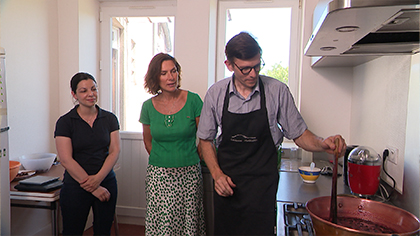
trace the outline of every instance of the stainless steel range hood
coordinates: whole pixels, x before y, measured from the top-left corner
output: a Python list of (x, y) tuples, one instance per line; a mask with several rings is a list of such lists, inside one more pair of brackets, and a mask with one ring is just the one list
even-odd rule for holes
[(329, 2), (316, 26), (305, 48), (305, 55), (309, 56), (358, 57), (365, 56), (367, 59), (385, 55), (402, 55), (419, 53), (419, 13), (420, 5), (419, 0), (334, 0)]

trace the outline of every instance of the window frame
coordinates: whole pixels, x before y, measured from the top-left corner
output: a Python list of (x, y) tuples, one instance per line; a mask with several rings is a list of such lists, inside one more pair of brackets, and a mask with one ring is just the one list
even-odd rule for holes
[(169, 1), (156, 1), (134, 2), (103, 2), (100, 6), (100, 74), (100, 87), (99, 100), (102, 108), (112, 111), (113, 98), (112, 93), (112, 70), (111, 62), (112, 64), (111, 46), (112, 42), (111, 38), (112, 28), (112, 17), (144, 17), (151, 16), (155, 17), (171, 15), (176, 17), (176, 1), (171, 0)]
[[(296, 53), (289, 53), (289, 87), (299, 109), (300, 105), (300, 97), (299, 92), (301, 76), (301, 67), (303, 42), (301, 21), (303, 21), (301, 2), (303, 0), (269, 0), (271, 1), (251, 0), (242, 1), (234, 0), (219, 0), (216, 7), (217, 15), (217, 19), (210, 19), (212, 22), (217, 20), (216, 25), (215, 51), (211, 50), (209, 52), (214, 56), (215, 68), (208, 68), (215, 71), (215, 76), (213, 82), (224, 78), (224, 57), (225, 35), (220, 33), (225, 31), (224, 21), (225, 14), (221, 14), (223, 9), (232, 8), (259, 8), (288, 7), (292, 8), (291, 39), (291, 51)], [(112, 17), (119, 17), (167, 16), (171, 15), (177, 18), (177, 0), (158, 0), (156, 1), (118, 2), (100, 2), (100, 40), (100, 62), (99, 87), (100, 85), (99, 103), (102, 108), (112, 111), (113, 98), (112, 95), (112, 76), (111, 65), (112, 61), (111, 52), (111, 45)], [(175, 42), (177, 39), (177, 34), (175, 31)]]
[(250, 1), (220, 0), (218, 8), (217, 38), (216, 67), (216, 81), (224, 78), (225, 65), (224, 64), (225, 59), (224, 48), (226, 44), (225, 35), (226, 28), (225, 24), (226, 20), (226, 10), (234, 8), (236, 9), (257, 8), (280, 8), (287, 7), (292, 9), (290, 46), (289, 59), (289, 88), (295, 100), (296, 106), (300, 108), (300, 96), (299, 92), (302, 67), (301, 63), (303, 55), (302, 54), (303, 41), (302, 36), (302, 11), (301, 0), (282, 0), (260, 1), (256, 0)]

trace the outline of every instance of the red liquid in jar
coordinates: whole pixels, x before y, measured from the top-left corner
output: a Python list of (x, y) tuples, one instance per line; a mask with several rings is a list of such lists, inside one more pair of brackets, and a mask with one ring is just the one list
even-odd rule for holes
[(348, 180), (351, 191), (358, 194), (367, 195), (374, 195), (376, 192), (379, 186), (381, 166), (380, 165), (376, 166), (362, 165), (357, 164), (348, 162)]

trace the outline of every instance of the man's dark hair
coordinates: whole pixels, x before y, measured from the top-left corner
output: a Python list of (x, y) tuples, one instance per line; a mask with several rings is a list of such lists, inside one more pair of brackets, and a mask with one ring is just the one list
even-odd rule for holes
[(259, 54), (261, 55), (262, 54), (262, 50), (259, 45), (257, 41), (248, 33), (246, 32), (241, 32), (230, 39), (225, 48), (225, 53), (227, 60), (233, 62), (234, 57), (235, 58), (243, 60), (247, 60), (252, 58)]

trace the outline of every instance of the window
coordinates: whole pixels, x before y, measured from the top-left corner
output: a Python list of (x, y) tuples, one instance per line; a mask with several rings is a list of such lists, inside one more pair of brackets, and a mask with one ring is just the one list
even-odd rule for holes
[(245, 2), (239, 1), (220, 1), (219, 10), (218, 41), (217, 74), (219, 79), (232, 75), (223, 64), (225, 57), (222, 53), (227, 42), (231, 38), (242, 31), (248, 32), (255, 37), (263, 51), (262, 57), (266, 65), (260, 73), (266, 75), (276, 78), (288, 84), (297, 101), (297, 90), (299, 79), (299, 50), (301, 44), (299, 35), (300, 31), (298, 26), (299, 16), (299, 1), (284, 0), (280, 1), (274, 0), (269, 2), (261, 1), (249, 1)]
[[(101, 52), (110, 54), (102, 56), (101, 73), (101, 78), (109, 78), (108, 87), (106, 83), (100, 85), (100, 101), (102, 106), (116, 114), (120, 122), (121, 127), (121, 131), (142, 132), (142, 126), (139, 120), (140, 113), (143, 102), (153, 96), (144, 90), (144, 78), (150, 61), (155, 54), (162, 52), (173, 55), (174, 33), (174, 23), (175, 19), (174, 14), (167, 14), (171, 11), (160, 11), (158, 6), (153, 7), (140, 7), (132, 9), (121, 7), (102, 8), (103, 15), (101, 25), (101, 33), (103, 44), (101, 44)], [(108, 43), (106, 39), (110, 39)]]
[[(99, 80), (100, 92), (100, 105), (116, 114), (120, 121), (122, 131), (142, 132), (142, 126), (138, 121), (141, 109), (142, 103), (152, 96), (144, 91), (144, 76), (151, 58), (158, 52), (167, 52), (173, 55), (175, 29), (174, 24), (176, 20), (177, 4), (172, 0), (163, 1), (141, 1), (112, 3), (114, 2), (101, 2), (100, 26), (101, 36), (101, 46), (100, 80), (103, 79), (103, 83)], [(220, 0), (218, 6), (217, 44), (215, 53), (216, 59), (216, 79), (226, 78), (224, 62), (224, 47), (227, 40), (241, 31), (248, 31), (256, 37), (263, 51), (263, 58), (266, 64), (262, 74), (268, 74), (276, 71), (275, 66), (280, 65), (285, 71), (283, 77), (287, 77), (289, 86), (297, 104), (299, 106), (298, 87), (300, 66), (299, 61), (301, 55), (302, 41), (300, 35), (300, 12), (298, 0), (274, 0), (266, 1), (252, 0), (242, 1), (234, 0), (230, 1)], [(184, 37), (192, 37), (188, 34), (177, 35), (178, 40)], [(183, 61), (184, 65), (189, 62)]]
[(116, 17), (111, 21), (113, 22), (112, 39), (112, 102), (112, 110), (119, 118), (122, 131), (142, 131), (142, 127), (138, 120), (142, 104), (145, 100), (149, 99), (152, 95), (147, 93), (144, 88), (144, 78), (150, 61), (155, 54), (162, 52), (173, 55), (174, 21), (174, 17)]

